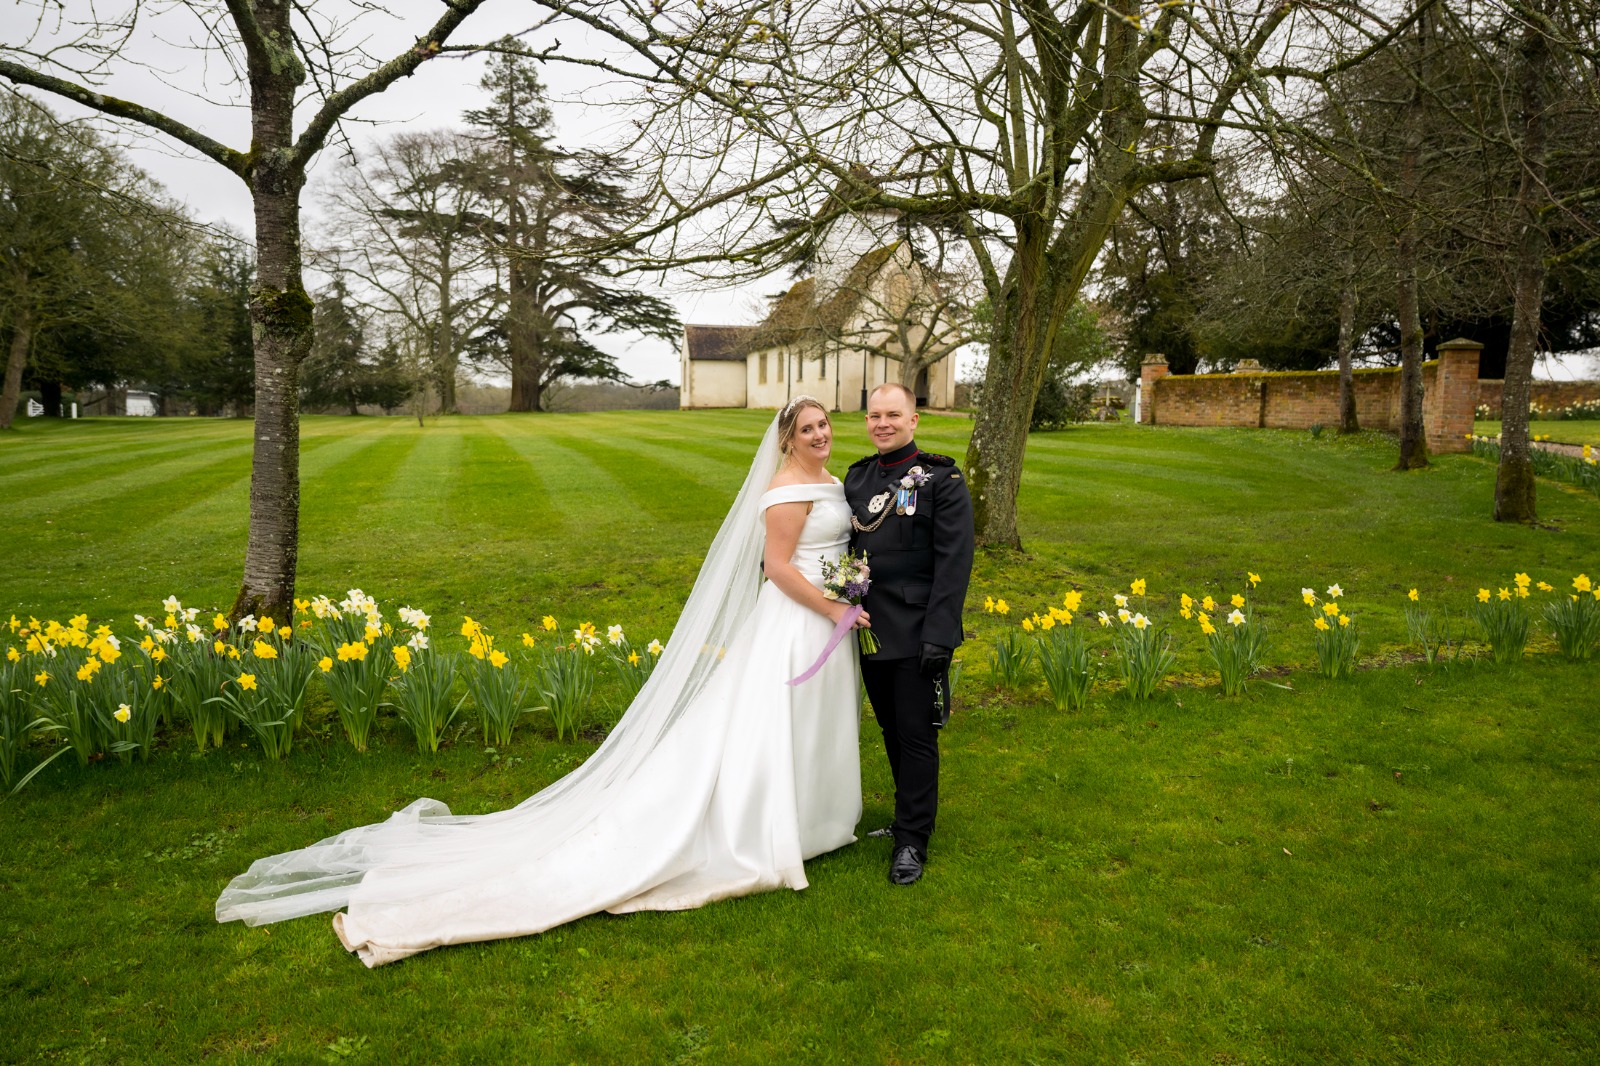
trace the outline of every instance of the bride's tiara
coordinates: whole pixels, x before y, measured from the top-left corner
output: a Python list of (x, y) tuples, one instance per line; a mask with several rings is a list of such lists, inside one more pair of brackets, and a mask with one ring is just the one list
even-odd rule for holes
[(779, 418), (786, 418), (801, 405), (808, 403), (826, 409), (825, 405), (817, 398), (808, 394), (802, 394), (793, 398), (780, 412)]

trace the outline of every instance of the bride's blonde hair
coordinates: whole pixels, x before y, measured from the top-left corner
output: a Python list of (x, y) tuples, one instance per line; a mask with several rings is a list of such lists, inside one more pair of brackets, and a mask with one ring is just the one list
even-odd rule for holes
[(786, 460), (789, 456), (795, 435), (800, 412), (809, 407), (815, 407), (827, 415), (827, 409), (820, 400), (809, 395), (801, 395), (792, 399), (781, 411), (778, 418), (777, 444), (780, 452)]

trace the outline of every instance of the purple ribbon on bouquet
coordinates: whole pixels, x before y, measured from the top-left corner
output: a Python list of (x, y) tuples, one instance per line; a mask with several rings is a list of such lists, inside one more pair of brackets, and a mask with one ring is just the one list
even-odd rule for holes
[(815, 675), (845, 636), (851, 629), (863, 610), (861, 605), (850, 605), (834, 628), (826, 645), (814, 663), (803, 673), (787, 682), (791, 686), (795, 686), (803, 683)]

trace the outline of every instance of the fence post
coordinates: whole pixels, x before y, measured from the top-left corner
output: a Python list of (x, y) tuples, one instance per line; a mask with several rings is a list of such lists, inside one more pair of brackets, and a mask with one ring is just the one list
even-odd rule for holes
[(1484, 345), (1461, 337), (1438, 344), (1438, 361), (1434, 376), (1435, 402), (1426, 406), (1431, 408), (1434, 415), (1433, 424), (1425, 427), (1429, 451), (1434, 453), (1465, 452), (1471, 449), (1467, 438), (1473, 429), (1478, 396), (1478, 377), (1480, 354)]
[(1152, 425), (1156, 423), (1156, 409), (1154, 384), (1159, 378), (1169, 375), (1169, 365), (1163, 354), (1152, 353), (1145, 356), (1141, 364), (1140, 393), (1140, 422)]

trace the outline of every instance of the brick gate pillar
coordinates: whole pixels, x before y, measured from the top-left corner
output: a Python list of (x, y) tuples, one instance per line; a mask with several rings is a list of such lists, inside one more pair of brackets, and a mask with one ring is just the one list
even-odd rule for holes
[(1472, 340), (1458, 338), (1439, 344), (1437, 365), (1433, 385), (1435, 395), (1425, 409), (1434, 416), (1425, 427), (1428, 450), (1433, 453), (1465, 452), (1471, 450), (1467, 436), (1472, 432), (1478, 397), (1478, 375), (1480, 354), (1484, 346)]
[(1163, 354), (1153, 353), (1145, 356), (1141, 365), (1140, 394), (1140, 419), (1142, 423), (1149, 425), (1156, 423), (1156, 412), (1154, 384), (1159, 378), (1169, 375), (1168, 364)]

